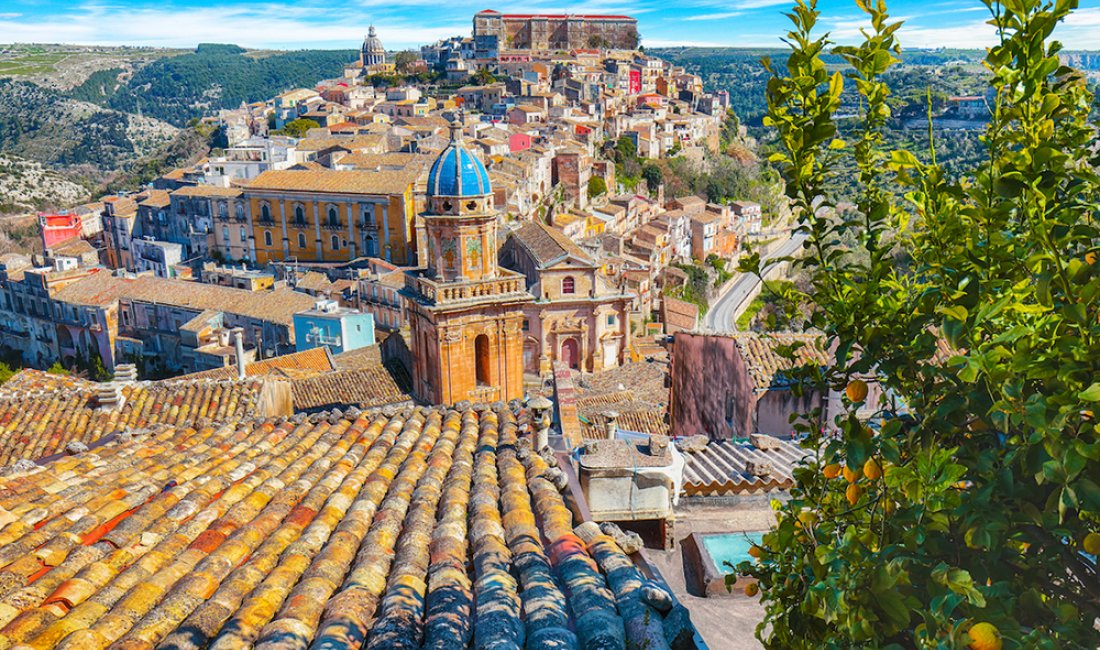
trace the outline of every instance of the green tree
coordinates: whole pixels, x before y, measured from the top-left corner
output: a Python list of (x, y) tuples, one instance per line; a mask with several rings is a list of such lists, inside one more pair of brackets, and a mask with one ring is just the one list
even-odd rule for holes
[(655, 191), (657, 187), (663, 184), (664, 178), (661, 168), (657, 164), (651, 163), (647, 163), (642, 167), (641, 176), (645, 180), (650, 191)]
[(497, 79), (495, 75), (487, 68), (482, 67), (478, 69), (471, 77), (472, 82), (479, 85), (487, 85), (496, 83)]
[(605, 180), (599, 176), (591, 176), (588, 181), (587, 192), (590, 199), (606, 194), (607, 188)]
[[(822, 58), (832, 43), (813, 34), (819, 14), (813, 0), (797, 0), (786, 68), (768, 67), (768, 123), (778, 131), (779, 150), (772, 158), (781, 168), (807, 240), (806, 255), (794, 263), (811, 274), (811, 289), (787, 295), (802, 303), (835, 359), (828, 370), (804, 368), (794, 389), (847, 389), (843, 412), (829, 422), (817, 411), (802, 425), (808, 462), (796, 472), (790, 501), (777, 505), (778, 526), (763, 539), (759, 562), (741, 565), (759, 579), (767, 615), (757, 634), (771, 648), (1095, 648), (1099, 643), (1100, 587), (1095, 560), (1084, 553), (1100, 541), (1100, 444), (1096, 412), (1100, 396), (1100, 281), (1096, 128), (1088, 119), (1093, 99), (1082, 74), (1060, 63), (1053, 29), (1077, 7), (1076, 1), (984, 0), (1000, 38), (985, 58), (994, 111), (983, 140), (986, 161), (959, 180), (948, 178), (932, 150), (925, 156), (885, 147), (883, 133), (891, 111), (884, 75), (901, 52), (883, 2), (857, 2), (872, 24), (859, 46), (832, 48), (853, 70), (831, 74)], [(850, 142), (841, 141), (834, 117), (846, 81), (854, 85), (862, 108)], [(869, 375), (891, 396), (875, 429), (856, 417)], [(857, 210), (834, 210), (836, 181), (844, 174), (858, 179)], [(749, 255), (741, 269), (759, 272), (759, 256)], [(899, 249), (912, 259), (906, 266), (893, 263)], [(837, 244), (848, 237), (855, 249)]]
[(397, 52), (394, 59), (395, 68), (398, 73), (407, 73), (411, 65), (417, 61), (419, 57), (415, 52), (406, 50)]
[(280, 134), (296, 138), (302, 138), (306, 136), (307, 132), (311, 129), (320, 127), (319, 123), (311, 119), (302, 118), (298, 118), (285, 124), (283, 128), (274, 133)]
[(64, 367), (59, 361), (55, 361), (46, 371), (47, 373), (57, 375), (68, 375), (70, 374), (69, 370)]

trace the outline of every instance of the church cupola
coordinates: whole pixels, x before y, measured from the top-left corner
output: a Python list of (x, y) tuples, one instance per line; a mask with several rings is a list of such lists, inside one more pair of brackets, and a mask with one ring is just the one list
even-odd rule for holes
[(429, 173), (427, 191), (427, 209), (424, 215), (428, 252), (428, 271), (431, 276), (445, 281), (474, 280), (497, 276), (496, 243), (496, 218), (491, 184), (485, 167), (475, 154), (466, 147), (462, 137), (460, 123), (454, 122), (451, 126), (451, 142), (434, 162)]
[(361, 61), (363, 66), (368, 67), (381, 65), (385, 63), (385, 49), (382, 44), (376, 33), (375, 27), (371, 25), (368, 30), (368, 34), (364, 40), (361, 50)]

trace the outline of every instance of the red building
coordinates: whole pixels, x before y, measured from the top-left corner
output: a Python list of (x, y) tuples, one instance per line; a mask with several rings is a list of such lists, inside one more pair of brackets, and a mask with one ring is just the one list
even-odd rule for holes
[(509, 136), (509, 148), (511, 153), (515, 153), (521, 151), (525, 151), (530, 149), (532, 140), (531, 135), (526, 133), (514, 133)]
[(65, 213), (61, 214), (53, 214), (39, 213), (38, 218), (40, 233), (43, 243), (44, 249), (49, 249), (61, 243), (71, 239), (81, 237), (83, 228), (81, 218), (77, 215)]

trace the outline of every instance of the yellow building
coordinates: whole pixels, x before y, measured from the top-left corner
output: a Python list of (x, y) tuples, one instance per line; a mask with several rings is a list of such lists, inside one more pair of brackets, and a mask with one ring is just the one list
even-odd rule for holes
[(253, 258), (258, 264), (295, 259), (302, 261), (347, 261), (361, 257), (379, 257), (400, 265), (416, 265), (414, 186), (418, 170), (339, 170), (269, 171), (258, 176), (244, 190), (252, 230), (250, 244), (254, 252)]

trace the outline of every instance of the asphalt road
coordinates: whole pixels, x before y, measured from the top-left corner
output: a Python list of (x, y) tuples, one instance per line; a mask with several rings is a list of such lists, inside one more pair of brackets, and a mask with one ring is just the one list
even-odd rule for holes
[[(741, 274), (739, 277), (729, 282), (720, 296), (708, 311), (704, 319), (704, 324), (707, 329), (718, 331), (736, 331), (736, 319), (748, 297), (759, 283), (759, 278), (752, 274)], [(800, 235), (791, 238), (772, 253), (762, 258), (761, 264), (764, 275), (774, 266), (773, 259), (789, 256), (800, 248), (805, 236)]]

